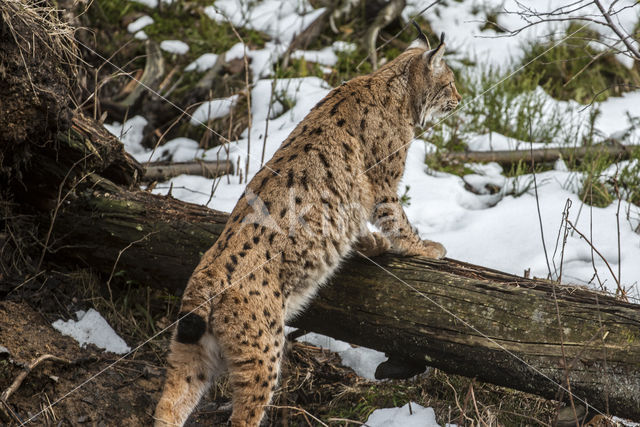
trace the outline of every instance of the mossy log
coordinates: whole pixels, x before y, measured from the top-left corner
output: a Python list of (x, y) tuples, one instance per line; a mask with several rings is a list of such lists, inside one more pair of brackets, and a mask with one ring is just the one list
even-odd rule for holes
[(532, 163), (552, 163), (559, 159), (570, 160), (581, 162), (584, 158), (600, 156), (607, 157), (618, 161), (630, 159), (634, 147), (622, 145), (618, 140), (610, 139), (602, 143), (589, 146), (558, 148), (544, 148), (538, 149), (479, 151), (455, 152), (439, 153), (437, 154), (443, 162), (450, 164), (457, 164), (469, 162), (482, 163), (495, 162), (504, 167), (510, 167), (521, 162), (528, 166)]

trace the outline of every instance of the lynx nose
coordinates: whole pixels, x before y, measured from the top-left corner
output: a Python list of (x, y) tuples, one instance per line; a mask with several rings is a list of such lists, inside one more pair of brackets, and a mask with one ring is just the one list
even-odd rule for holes
[(453, 87), (453, 92), (457, 102), (458, 104), (461, 101), (462, 97), (457, 90), (457, 89), (454, 84)]

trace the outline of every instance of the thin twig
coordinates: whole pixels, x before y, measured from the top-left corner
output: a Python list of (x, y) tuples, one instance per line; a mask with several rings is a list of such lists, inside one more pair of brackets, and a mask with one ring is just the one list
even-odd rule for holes
[(36, 271), (40, 271), (45, 256), (48, 250), (48, 246), (57, 216), (59, 210), (67, 198), (75, 187), (87, 178), (88, 174), (83, 175), (63, 197), (62, 194), (64, 188), (67, 180), (76, 166), (80, 164), (90, 157), (94, 155), (93, 153), (89, 153), (74, 163), (69, 169), (59, 186), (58, 193), (57, 202), (52, 214), (52, 216), (46, 236), (43, 249), (37, 266)]
[[(569, 379), (569, 368), (567, 364), (565, 348), (564, 347), (564, 332), (562, 324), (559, 306), (557, 298), (556, 288), (556, 284), (552, 282), (552, 293), (554, 301), (558, 325), (562, 358), (562, 363), (563, 371), (571, 407), (576, 421), (576, 425), (579, 425), (578, 418), (573, 398), (573, 394), (571, 390), (571, 385)], [(560, 273), (557, 282), (560, 283), (562, 275), (564, 252), (568, 234), (569, 210), (571, 206), (571, 202), (568, 198), (563, 215), (563, 219), (565, 223), (564, 230), (560, 266)]]
[(247, 135), (247, 157), (245, 165), (245, 185), (248, 181), (249, 173), (251, 138), (252, 122), (251, 99), (251, 87), (249, 83), (249, 66), (247, 52), (247, 46), (231, 21), (228, 20), (230, 27), (235, 35), (242, 44), (244, 50), (243, 54), (245, 74), (245, 86), (247, 101), (248, 126)]
[[(539, 198), (535, 168), (535, 163), (533, 153), (533, 141), (530, 145), (531, 157), (531, 165), (533, 177), (534, 188), (536, 203), (537, 211), (539, 222), (542, 243), (545, 256), (546, 263), (548, 271), (548, 279), (551, 279), (552, 277), (548, 254), (545, 241), (544, 235), (543, 222), (541, 216)], [(532, 133), (532, 125), (530, 120), (529, 124), (530, 140), (532, 141), (531, 135)]]
[(20, 374), (16, 377), (12, 383), (0, 396), (0, 401), (6, 402), (10, 397), (21, 385), (30, 372), (41, 363), (48, 360), (52, 360), (58, 362), (68, 364), (72, 362), (62, 358), (49, 354), (44, 354), (31, 362), (26, 366)]
[(269, 407), (277, 409), (287, 409), (299, 412), (301, 414), (304, 416), (308, 416), (324, 427), (329, 427), (328, 425), (321, 420), (302, 408), (292, 406), (270, 405), (264, 405), (264, 407)]
[(613, 278), (617, 285), (617, 289), (616, 294), (625, 298), (625, 294), (616, 275), (613, 271), (610, 265), (604, 256), (595, 248), (590, 240), (574, 226), (572, 222), (567, 218), (566, 221), (570, 227), (576, 231), (580, 237), (584, 239), (587, 243), (594, 251), (603, 261), (609, 270)]
[(139, 239), (135, 241), (129, 243), (129, 244), (119, 251), (118, 255), (114, 263), (109, 277), (106, 283), (109, 292), (110, 300), (111, 304), (113, 304), (113, 297), (112, 290), (110, 285), (116, 269), (116, 267), (123, 253), (130, 248), (135, 244), (139, 243), (145, 240), (152, 235), (158, 233), (158, 231), (153, 231), (148, 233)]
[(265, 157), (266, 145), (268, 134), (270, 118), (273, 100), (275, 92), (276, 84), (276, 78), (275, 75), (272, 81), (271, 90), (268, 107), (267, 114), (265, 122), (265, 129), (261, 157), (261, 161), (260, 165), (263, 166)]

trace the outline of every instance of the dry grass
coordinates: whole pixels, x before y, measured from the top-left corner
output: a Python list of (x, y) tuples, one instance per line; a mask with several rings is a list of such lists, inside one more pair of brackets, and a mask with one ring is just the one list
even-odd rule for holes
[[(80, 57), (74, 39), (75, 29), (58, 19), (58, 10), (50, 6), (44, 1), (10, 0), (3, 0), (0, 4), (0, 14), (4, 23), (9, 30), (16, 44), (20, 47), (27, 73), (29, 73), (26, 58), (28, 56), (45, 58), (49, 59), (52, 56), (62, 64), (74, 68), (77, 61)], [(31, 31), (23, 31), (26, 27)]]

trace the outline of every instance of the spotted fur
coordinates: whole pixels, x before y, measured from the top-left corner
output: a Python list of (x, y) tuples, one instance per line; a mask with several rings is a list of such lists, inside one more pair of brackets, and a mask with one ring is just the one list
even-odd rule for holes
[[(430, 115), (451, 111), (460, 101), (452, 73), (443, 61), (444, 43), (431, 51), (420, 38), (401, 55), (374, 73), (352, 79), (331, 91), (292, 132), (265, 167), (257, 173), (238, 202), (217, 242), (204, 256), (189, 281), (182, 300), (182, 313), (190, 313), (179, 322), (171, 344), (166, 383), (155, 413), (156, 426), (181, 426), (214, 378), (227, 371), (233, 392), (232, 426), (258, 426), (277, 386), (285, 340), (284, 331), (285, 322), (300, 311), (352, 250), (359, 249), (371, 255), (389, 250), (402, 254), (441, 258), (446, 252), (440, 243), (422, 240), (414, 232), (399, 202), (396, 189), (403, 173), (407, 150), (416, 125), (423, 124)], [(368, 232), (367, 222), (376, 223), (382, 234)]]

